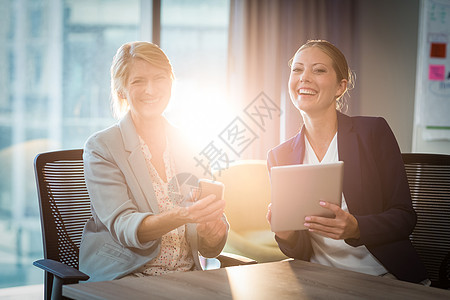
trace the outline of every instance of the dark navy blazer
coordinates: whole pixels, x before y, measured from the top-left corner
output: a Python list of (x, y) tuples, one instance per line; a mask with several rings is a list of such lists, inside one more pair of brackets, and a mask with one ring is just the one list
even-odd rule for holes
[[(344, 184), (343, 191), (350, 213), (354, 215), (358, 222), (360, 231), (360, 239), (346, 239), (346, 243), (352, 246), (365, 245), (370, 252), (380, 261), (387, 270), (401, 280), (413, 282), (419, 282), (427, 278), (426, 271), (408, 237), (416, 225), (416, 215), (412, 206), (409, 187), (400, 150), (394, 135), (386, 121), (382, 118), (370, 117), (350, 117), (338, 112), (338, 131), (337, 135), (339, 160), (344, 162)], [(304, 161), (304, 127), (297, 135), (268, 152), (268, 167), (284, 165), (300, 164)], [(312, 254), (312, 249), (309, 232), (305, 230), (295, 232), (298, 236), (294, 246), (284, 243), (277, 239), (280, 248), (287, 256), (303, 260), (309, 260)]]

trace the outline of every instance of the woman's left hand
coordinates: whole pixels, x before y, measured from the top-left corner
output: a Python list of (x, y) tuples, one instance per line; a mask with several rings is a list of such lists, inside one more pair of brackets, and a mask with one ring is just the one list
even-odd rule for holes
[(215, 247), (221, 242), (225, 235), (227, 231), (227, 226), (221, 216), (218, 220), (202, 223), (197, 224), (197, 232), (200, 238), (204, 240), (208, 247)]
[(314, 232), (323, 236), (338, 240), (352, 238), (357, 239), (360, 237), (360, 233), (358, 223), (355, 217), (351, 214), (343, 210), (339, 206), (324, 201), (320, 201), (320, 205), (325, 208), (331, 210), (335, 214), (335, 218), (331, 218), (315, 216), (309, 216), (305, 217), (305, 226), (309, 228), (309, 231)]

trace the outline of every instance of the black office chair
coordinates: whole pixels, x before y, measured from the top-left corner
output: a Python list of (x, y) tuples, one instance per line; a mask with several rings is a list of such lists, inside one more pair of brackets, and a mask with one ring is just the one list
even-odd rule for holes
[(409, 153), (403, 153), (402, 155), (408, 179), (413, 205), (417, 215), (417, 224), (410, 238), (428, 272), (429, 278), (432, 282), (432, 286), (446, 289), (450, 288), (450, 155)]
[[(84, 225), (91, 216), (90, 201), (84, 178), (83, 149), (74, 149), (42, 153), (37, 155), (35, 159), (35, 171), (39, 200), (44, 253), (44, 258), (32, 263), (45, 271), (44, 290), (45, 299), (62, 299), (62, 285), (89, 279), (89, 276), (78, 270), (79, 258), (79, 249)], [(222, 267), (256, 263), (256, 261), (240, 256), (226, 253), (222, 253), (218, 258)]]
[(83, 149), (49, 152), (37, 155), (35, 159), (35, 171), (39, 200), (44, 253), (44, 259), (32, 263), (45, 271), (44, 284), (44, 293), (45, 299), (61, 299), (62, 284), (76, 283), (80, 280), (87, 280), (90, 276), (78, 271), (79, 253), (79, 248), (84, 225), (91, 216), (89, 196), (85, 185), (82, 155)]

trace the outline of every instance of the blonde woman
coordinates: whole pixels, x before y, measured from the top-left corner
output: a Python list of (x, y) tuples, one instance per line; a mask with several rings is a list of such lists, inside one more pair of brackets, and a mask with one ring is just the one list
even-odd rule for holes
[(169, 59), (159, 47), (149, 42), (131, 42), (121, 46), (114, 57), (111, 68), (111, 86), (112, 100), (116, 115), (121, 117), (118, 123), (91, 136), (85, 144), (84, 157), (86, 182), (91, 200), (93, 217), (86, 223), (80, 249), (80, 270), (89, 275), (91, 281), (111, 280), (127, 276), (151, 276), (174, 272), (200, 269), (199, 253), (207, 258), (217, 256), (223, 248), (227, 238), (228, 224), (224, 215), (225, 201), (210, 195), (199, 200), (189, 206), (183, 205), (189, 195), (179, 195), (177, 174), (197, 174), (195, 170), (194, 153), (190, 150), (189, 145), (162, 115), (170, 100), (174, 76)]

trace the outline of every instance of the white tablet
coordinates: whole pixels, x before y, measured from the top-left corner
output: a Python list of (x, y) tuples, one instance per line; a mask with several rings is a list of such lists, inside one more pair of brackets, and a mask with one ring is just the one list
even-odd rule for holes
[(271, 228), (273, 232), (292, 230), (300, 230), (307, 229), (304, 225), (306, 216), (316, 216), (335, 217), (331, 211), (320, 206), (319, 201), (323, 200), (341, 206), (341, 202), (343, 185), (343, 161), (335, 163), (326, 163), (314, 165), (293, 165), (272, 167), (271, 172), (271, 199), (272, 205)]

